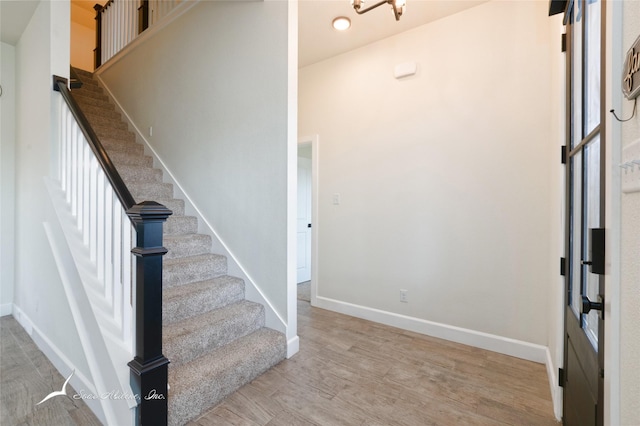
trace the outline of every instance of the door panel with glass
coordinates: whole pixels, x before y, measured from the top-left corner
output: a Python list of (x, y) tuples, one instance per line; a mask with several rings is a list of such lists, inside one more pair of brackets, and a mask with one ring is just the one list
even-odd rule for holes
[(602, 269), (604, 214), (604, 121), (602, 80), (603, 72), (603, 22), (604, 8), (602, 0), (575, 0), (568, 3), (566, 20), (567, 24), (567, 129), (566, 198), (567, 202), (566, 237), (567, 266), (566, 281), (564, 385), (563, 422), (567, 425), (601, 425), (603, 421), (603, 371), (604, 348), (602, 316), (604, 287), (604, 278)]

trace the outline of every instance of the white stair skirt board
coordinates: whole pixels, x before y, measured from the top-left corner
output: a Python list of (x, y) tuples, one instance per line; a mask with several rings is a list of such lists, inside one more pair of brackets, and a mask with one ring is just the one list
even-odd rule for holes
[(363, 319), (450, 341), (467, 345), (523, 359), (546, 365), (556, 418), (560, 419), (562, 410), (562, 397), (556, 386), (557, 380), (553, 371), (553, 366), (548, 348), (544, 346), (504, 337), (407, 316), (319, 296), (317, 296), (314, 306)]

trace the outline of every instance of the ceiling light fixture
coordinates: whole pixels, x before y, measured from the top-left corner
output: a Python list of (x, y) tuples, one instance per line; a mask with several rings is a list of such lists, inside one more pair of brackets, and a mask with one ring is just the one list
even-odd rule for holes
[(332, 21), (332, 25), (334, 29), (341, 31), (343, 31), (351, 27), (351, 22), (349, 18), (341, 16), (342, 17), (337, 17)]
[(395, 17), (396, 21), (399, 21), (400, 17), (403, 13), (406, 6), (406, 0), (383, 0), (365, 9), (361, 9), (362, 5), (364, 4), (364, 0), (352, 0), (352, 5), (357, 14), (363, 14), (382, 5), (386, 3), (391, 4)]

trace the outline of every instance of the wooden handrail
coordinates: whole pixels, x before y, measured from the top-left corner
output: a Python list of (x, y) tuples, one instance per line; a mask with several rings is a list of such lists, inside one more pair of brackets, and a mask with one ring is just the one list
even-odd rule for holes
[(67, 86), (67, 79), (57, 76), (53, 76), (53, 90), (60, 92), (77, 122), (104, 171), (124, 209), (128, 210), (133, 207), (136, 203), (134, 199), (108, 155), (86, 117), (79, 107), (76, 101), (72, 96)]

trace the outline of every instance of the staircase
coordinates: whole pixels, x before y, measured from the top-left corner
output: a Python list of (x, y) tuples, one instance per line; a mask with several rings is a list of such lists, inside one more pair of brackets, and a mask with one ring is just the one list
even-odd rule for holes
[(164, 226), (164, 246), (168, 249), (163, 266), (163, 352), (170, 361), (168, 411), (169, 425), (181, 425), (196, 417), (285, 358), (286, 352), (286, 340), (283, 334), (265, 327), (265, 311), (262, 305), (245, 300), (243, 280), (227, 275), (226, 257), (211, 252), (211, 236), (197, 233), (197, 218), (185, 215), (184, 201), (173, 197), (173, 185), (162, 182), (162, 171), (153, 167), (153, 158), (145, 155), (143, 146), (137, 143), (135, 136), (89, 72), (75, 70), (83, 86), (72, 93), (136, 201), (154, 200), (174, 211)]

